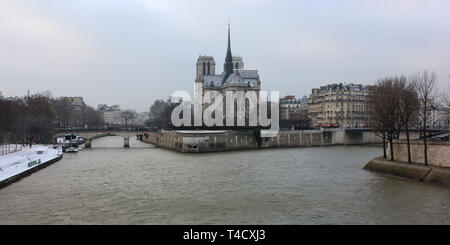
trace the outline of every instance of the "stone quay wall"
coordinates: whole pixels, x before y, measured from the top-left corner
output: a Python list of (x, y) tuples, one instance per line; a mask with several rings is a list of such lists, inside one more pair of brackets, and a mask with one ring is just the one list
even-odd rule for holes
[(219, 131), (172, 131), (150, 132), (146, 133), (139, 137), (145, 142), (154, 144), (164, 148), (175, 150), (181, 152), (209, 152), (235, 150), (266, 148), (291, 147), (325, 146), (334, 145), (371, 144), (376, 144), (381, 143), (381, 139), (375, 135), (375, 133), (369, 131), (347, 132), (344, 130), (335, 129), (331, 130), (308, 130), (286, 131), (280, 131), (276, 137), (263, 137), (259, 139), (252, 131), (231, 131), (227, 130)]
[(257, 149), (258, 145), (253, 133), (249, 132), (225, 131), (179, 131), (162, 131), (160, 132), (150, 132), (142, 136), (142, 141), (154, 144), (164, 148), (170, 149), (182, 152), (209, 152), (233, 150), (252, 149)]
[(350, 132), (340, 129), (336, 129), (332, 130), (308, 130), (286, 131), (279, 132), (277, 136), (268, 138), (262, 138), (262, 148), (288, 147), (311, 146), (347, 145), (375, 144), (382, 143), (380, 138), (374, 133), (369, 131), (357, 132)]
[(450, 186), (450, 168), (440, 167), (435, 166), (431, 165), (426, 166), (422, 164), (412, 163), (408, 163), (397, 161), (392, 161), (378, 157), (368, 162), (364, 167), (364, 169), (369, 171), (410, 179), (418, 181), (442, 184)]
[[(427, 149), (428, 161), (429, 165), (444, 167), (450, 167), (450, 141), (435, 141), (427, 140)], [(424, 164), (424, 145), (422, 140), (415, 140), (410, 140), (411, 154), (411, 162)], [(393, 144), (394, 158), (396, 160), (404, 162), (408, 162), (408, 158), (407, 141), (402, 139), (400, 140), (394, 140)], [(388, 150), (389, 158), (390, 160), (390, 150)]]

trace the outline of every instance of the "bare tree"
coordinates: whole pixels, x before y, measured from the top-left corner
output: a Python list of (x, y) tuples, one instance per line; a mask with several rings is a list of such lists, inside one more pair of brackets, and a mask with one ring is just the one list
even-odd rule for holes
[(44, 90), (46, 91), (42, 91), (35, 94), (41, 96), (48, 98), (48, 99), (52, 98), (52, 92), (49, 90)]
[(70, 122), (74, 115), (73, 116), (72, 106), (68, 97), (59, 97), (61, 98), (54, 99), (52, 102), (55, 113), (56, 119), (58, 123), (58, 127), (66, 131), (68, 127)]
[(124, 120), (125, 124), (125, 127), (128, 128), (128, 123), (131, 119), (133, 125), (133, 121), (137, 116), (137, 115), (136, 111), (128, 109), (123, 111), (122, 111), (121, 115)]
[(436, 74), (433, 72), (429, 73), (426, 69), (423, 73), (414, 76), (412, 79), (416, 85), (416, 89), (420, 103), (419, 115), (421, 122), (421, 137), (423, 138), (424, 148), (424, 161), (425, 165), (428, 165), (427, 144), (427, 138), (428, 134), (427, 125), (428, 116), (436, 94)]
[(150, 109), (150, 115), (149, 124), (153, 127), (160, 129), (165, 129), (169, 128), (170, 123), (171, 113), (173, 106), (170, 102), (170, 100), (165, 101), (161, 99), (154, 101), (154, 103)]
[(384, 158), (387, 158), (385, 140), (388, 140), (389, 144), (391, 160), (394, 160), (393, 141), (394, 138), (398, 138), (400, 130), (398, 105), (399, 93), (399, 79), (393, 78), (383, 78), (378, 81), (376, 85), (372, 89), (369, 98), (371, 125), (383, 139), (383, 154)]
[(134, 127), (134, 120), (137, 119), (138, 114), (135, 110), (131, 110), (131, 119), (132, 127)]
[(397, 78), (399, 87), (399, 100), (398, 98), (399, 119), (402, 127), (405, 129), (407, 141), (408, 158), (408, 162), (411, 163), (410, 137), (409, 130), (410, 126), (415, 124), (417, 120), (417, 115), (419, 107), (419, 102), (417, 94), (415, 87), (416, 86), (415, 82), (411, 80), (407, 81), (406, 77), (401, 77)]
[(84, 105), (82, 110), (83, 118), (83, 126), (87, 125), (88, 126), (99, 126), (103, 125), (103, 118), (100, 112), (94, 109), (93, 107)]
[(26, 103), (28, 110), (30, 118), (28, 120), (27, 137), (29, 145), (31, 146), (33, 141), (37, 143), (41, 143), (47, 141), (52, 141), (52, 123), (55, 117), (53, 108), (49, 97), (44, 96), (36, 94), (37, 95), (30, 96), (26, 98)]
[(26, 130), (28, 126), (30, 116), (28, 109), (25, 104), (21, 99), (13, 101), (14, 100), (5, 100), (0, 98), (0, 141), (11, 143), (17, 143), (18, 141), (25, 142)]

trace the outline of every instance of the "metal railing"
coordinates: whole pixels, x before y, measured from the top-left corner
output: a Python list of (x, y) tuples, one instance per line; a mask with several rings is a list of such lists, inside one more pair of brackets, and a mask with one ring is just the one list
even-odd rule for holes
[(56, 128), (52, 131), (55, 133), (59, 133), (78, 132), (103, 132), (112, 131), (110, 132), (117, 131), (122, 131), (135, 132), (148, 131), (149, 129), (150, 128), (142, 127), (127, 127), (129, 128), (121, 127), (98, 127), (96, 128), (68, 128), (66, 129)]
[(9, 144), (5, 145), (0, 145), (0, 156), (3, 155), (5, 155), (11, 153), (12, 153), (23, 150), (22, 149), (22, 145), (16, 144)]

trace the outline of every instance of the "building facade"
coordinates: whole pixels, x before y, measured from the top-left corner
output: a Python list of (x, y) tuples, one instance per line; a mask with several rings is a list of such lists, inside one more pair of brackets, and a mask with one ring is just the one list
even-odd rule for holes
[(149, 113), (150, 112), (139, 112), (141, 113), (137, 113), (135, 124), (138, 126), (145, 126), (150, 118)]
[[(432, 104), (430, 107), (427, 116), (427, 126), (429, 129), (442, 130), (448, 130), (449, 128), (450, 116), (450, 108), (445, 106)], [(419, 116), (419, 124), (421, 127), (422, 123)]]
[(338, 84), (331, 84), (313, 89), (308, 102), (308, 113), (313, 127), (333, 127), (356, 128), (363, 128), (369, 126), (369, 106), (368, 108), (369, 87), (361, 84), (352, 84), (354, 83), (344, 84), (340, 83)]
[(310, 128), (310, 120), (308, 116), (308, 99), (305, 95), (302, 99), (297, 99), (294, 95), (289, 95), (280, 99), (280, 129), (288, 129), (292, 130), (301, 129), (306, 129)]
[(73, 110), (81, 110), (85, 105), (83, 98), (84, 97), (67, 97), (67, 98), (71, 105)]
[(123, 118), (122, 118), (120, 106), (118, 105), (109, 106), (105, 104), (101, 104), (97, 106), (97, 110), (99, 110), (103, 116), (104, 124), (109, 125), (119, 125), (123, 124)]
[(305, 119), (308, 115), (308, 99), (305, 95), (302, 99), (294, 97), (293, 95), (288, 95), (280, 99), (280, 120)]

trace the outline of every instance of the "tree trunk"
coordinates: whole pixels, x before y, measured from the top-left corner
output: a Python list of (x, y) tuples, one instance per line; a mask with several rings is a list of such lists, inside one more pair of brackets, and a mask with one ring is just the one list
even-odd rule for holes
[(406, 126), (406, 130), (407, 142), (408, 158), (408, 163), (411, 163), (411, 156), (410, 143), (410, 139), (408, 126)]
[(426, 126), (427, 116), (426, 104), (425, 104), (423, 126), (423, 132), (424, 150), (424, 161), (425, 165), (428, 165), (427, 148), (427, 138), (426, 140), (427, 134), (427, 130)]
[(383, 155), (384, 159), (387, 159), (386, 146), (386, 138), (385, 140), (386, 136), (385, 138), (385, 133), (383, 133)]
[(392, 162), (393, 160), (394, 162), (394, 154), (392, 140), (393, 142), (392, 138), (389, 138), (389, 144), (390, 152), (391, 158), (390, 156)]
[(427, 148), (427, 142), (426, 135), (426, 131), (425, 129), (424, 136), (424, 159), (425, 165), (428, 165)]

